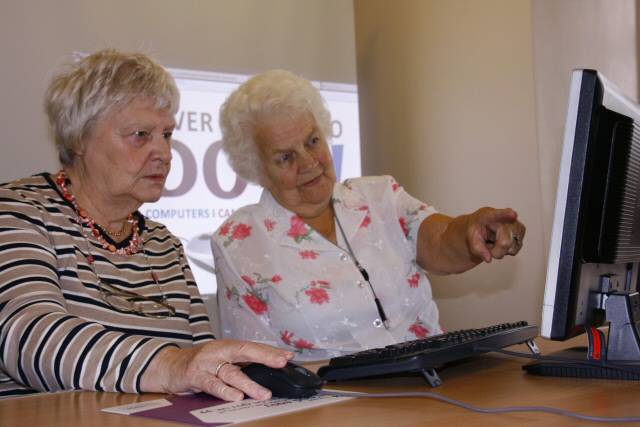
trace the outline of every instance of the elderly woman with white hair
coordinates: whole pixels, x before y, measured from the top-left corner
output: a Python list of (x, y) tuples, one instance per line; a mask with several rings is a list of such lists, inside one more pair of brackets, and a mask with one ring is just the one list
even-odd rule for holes
[(464, 272), (481, 263), (517, 254), (522, 245), (525, 229), (512, 209), (482, 208), (470, 214), (452, 217), (437, 213), (433, 207), (412, 197), (390, 176), (356, 178), (337, 183), (329, 145), (331, 133), (329, 113), (320, 94), (309, 81), (286, 71), (274, 70), (255, 76), (239, 87), (222, 106), (220, 121), (224, 148), (234, 172), (264, 188), (259, 203), (238, 209), (215, 233), (212, 241), (218, 284), (218, 300), (223, 336), (278, 345), (296, 352), (298, 360), (316, 360), (442, 333), (427, 273), (443, 274)]
[(43, 173), (0, 185), (0, 397), (42, 391), (76, 389), (130, 392), (170, 392), (203, 391), (227, 400), (241, 400), (245, 394), (258, 399), (270, 398), (271, 392), (251, 380), (232, 363), (251, 361), (282, 368), (294, 354), (261, 344), (214, 339), (208, 317), (180, 242), (162, 225), (147, 219), (137, 209), (144, 203), (158, 200), (170, 169), (172, 136), (179, 99), (178, 89), (169, 73), (145, 55), (103, 50), (78, 61), (52, 79), (46, 97), (46, 108), (63, 168), (56, 174)]

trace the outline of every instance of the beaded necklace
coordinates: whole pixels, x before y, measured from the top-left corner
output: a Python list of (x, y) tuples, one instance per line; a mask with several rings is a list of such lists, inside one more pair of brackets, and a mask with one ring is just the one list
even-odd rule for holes
[(105, 227), (100, 226), (104, 232), (108, 235), (113, 238), (118, 238), (124, 235), (126, 231), (126, 225), (129, 221), (124, 221), (120, 230), (116, 232), (112, 232), (110, 231)]
[(128, 247), (122, 248), (116, 248), (116, 246), (108, 242), (103, 235), (103, 232), (97, 227), (94, 219), (88, 216), (85, 210), (78, 205), (76, 198), (69, 190), (67, 186), (68, 176), (64, 170), (60, 170), (56, 177), (56, 183), (60, 186), (62, 193), (64, 199), (71, 203), (81, 223), (87, 225), (91, 231), (91, 234), (99, 241), (103, 248), (108, 250), (112, 253), (120, 255), (131, 255), (136, 253), (140, 250), (141, 242), (139, 235), (138, 219), (134, 217), (133, 213), (129, 214), (127, 220), (131, 225), (132, 233)]
[[(75, 197), (69, 190), (67, 186), (67, 173), (62, 169), (56, 176), (56, 181), (62, 190), (63, 198), (73, 205), (75, 211), (81, 223), (88, 226), (93, 236), (101, 243), (102, 247), (113, 253), (121, 255), (132, 255), (141, 251), (154, 283), (160, 294), (160, 298), (141, 295), (134, 292), (118, 288), (114, 285), (103, 282), (96, 270), (95, 258), (91, 252), (91, 245), (84, 229), (82, 231), (87, 243), (87, 261), (96, 278), (103, 299), (109, 306), (118, 311), (159, 319), (167, 318), (175, 315), (176, 309), (168, 302), (160, 284), (158, 275), (152, 268), (139, 236), (138, 220), (131, 213), (126, 220), (132, 224), (132, 235), (129, 245), (125, 248), (117, 249), (113, 244), (109, 244), (103, 236), (101, 230), (97, 228), (94, 220), (79, 206)], [(146, 310), (142, 302), (149, 302), (151, 311)], [(125, 227), (116, 234), (122, 234)]]

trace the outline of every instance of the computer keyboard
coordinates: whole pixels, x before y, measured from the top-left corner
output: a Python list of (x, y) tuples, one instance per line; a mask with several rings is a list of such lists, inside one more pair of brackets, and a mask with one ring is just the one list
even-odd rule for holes
[(318, 369), (318, 374), (324, 379), (329, 381), (361, 378), (373, 376), (411, 372), (421, 372), (432, 386), (439, 386), (442, 382), (434, 369), (444, 364), (484, 353), (494, 348), (502, 348), (526, 342), (533, 353), (538, 351), (533, 340), (538, 334), (538, 328), (523, 321), (506, 323), (475, 329), (459, 330), (431, 337), (390, 345), (383, 348), (376, 348), (330, 359), (329, 364)]

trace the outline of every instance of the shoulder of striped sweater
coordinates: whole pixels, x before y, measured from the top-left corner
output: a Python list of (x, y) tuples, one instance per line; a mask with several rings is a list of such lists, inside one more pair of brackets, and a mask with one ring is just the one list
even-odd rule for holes
[(13, 199), (22, 203), (26, 202), (45, 206), (54, 203), (62, 202), (60, 195), (52, 188), (50, 182), (41, 174), (8, 182), (0, 185), (0, 197), (6, 201)]
[(11, 189), (15, 190), (26, 189), (24, 190), (34, 187), (49, 187), (49, 183), (45, 177), (47, 173), (41, 173), (35, 175), (29, 176), (2, 183), (0, 183), (0, 188), (5, 189)]

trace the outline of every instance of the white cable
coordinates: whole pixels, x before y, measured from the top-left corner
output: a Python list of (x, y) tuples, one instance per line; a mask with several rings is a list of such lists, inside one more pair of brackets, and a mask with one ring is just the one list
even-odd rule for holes
[(640, 422), (640, 417), (603, 417), (586, 415), (552, 407), (540, 406), (514, 406), (508, 407), (486, 408), (476, 406), (432, 392), (412, 392), (390, 393), (369, 393), (329, 390), (320, 390), (318, 394), (322, 395), (338, 397), (375, 398), (419, 397), (429, 398), (443, 402), (476, 412), (493, 414), (500, 413), (523, 412), (541, 412), (548, 413), (570, 417), (588, 421), (613, 423), (632, 422)]

